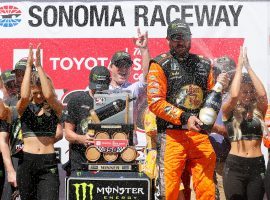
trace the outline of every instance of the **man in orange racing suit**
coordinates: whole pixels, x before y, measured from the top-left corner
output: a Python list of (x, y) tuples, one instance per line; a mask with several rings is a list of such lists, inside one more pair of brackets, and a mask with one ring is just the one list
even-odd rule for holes
[[(157, 183), (157, 190), (155, 194), (155, 199), (177, 200), (179, 192), (180, 178), (185, 167), (192, 174), (193, 180), (193, 185), (196, 195), (196, 199), (205, 200), (215, 200), (215, 185), (213, 181), (213, 174), (215, 166), (216, 157), (211, 144), (205, 131), (201, 130), (200, 126), (202, 123), (197, 117), (208, 91), (212, 88), (214, 83), (212, 70), (210, 60), (188, 52), (191, 46), (191, 33), (188, 24), (178, 19), (173, 21), (168, 25), (167, 34), (167, 40), (171, 51), (158, 56), (150, 62), (150, 67), (147, 79), (148, 83), (147, 92), (149, 108), (157, 117), (157, 124), (159, 132), (158, 137), (158, 157), (159, 173)], [(222, 73), (217, 79), (225, 88), (228, 81), (226, 73)]]

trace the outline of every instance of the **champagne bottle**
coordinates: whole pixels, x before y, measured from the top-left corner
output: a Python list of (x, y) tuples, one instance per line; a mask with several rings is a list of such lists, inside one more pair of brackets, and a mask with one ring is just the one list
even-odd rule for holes
[[(124, 110), (126, 106), (126, 101), (121, 99), (117, 99), (108, 104), (95, 110), (91, 110), (90, 113), (95, 122), (99, 122), (104, 120)], [(135, 97), (130, 99), (129, 98), (129, 103), (130, 102), (136, 99)]]
[(218, 114), (221, 107), (222, 101), (222, 93), (223, 85), (218, 82), (217, 82), (211, 91), (207, 96), (205, 100), (204, 104), (199, 113), (199, 118), (203, 123), (204, 124), (199, 127), (203, 128), (201, 129), (207, 131), (211, 131), (212, 128), (216, 120)]

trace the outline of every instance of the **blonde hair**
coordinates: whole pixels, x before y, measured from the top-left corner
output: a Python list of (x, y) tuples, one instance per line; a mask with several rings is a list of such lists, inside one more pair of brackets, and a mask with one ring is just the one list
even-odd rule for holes
[[(232, 123), (234, 131), (234, 135), (233, 140), (240, 140), (242, 137), (242, 132), (240, 126), (245, 117), (248, 112), (252, 112), (253, 116), (257, 118), (262, 122), (263, 118), (261, 113), (257, 109), (257, 105), (255, 101), (254, 101), (247, 106), (243, 106), (238, 100), (236, 107), (233, 112), (233, 121)], [(254, 86), (250, 77), (248, 73), (243, 73), (242, 75), (242, 79), (241, 84), (250, 84), (254, 89)]]
[[(37, 71), (32, 71), (31, 74), (31, 80), (30, 82), (31, 86), (36, 86), (41, 87), (41, 83), (39, 75)], [(46, 100), (44, 100), (43, 106), (42, 108), (44, 109), (44, 113), (47, 114), (51, 111), (50, 105), (48, 104)], [(31, 97), (30, 95), (30, 101), (34, 100), (33, 99), (32, 95)], [(50, 80), (50, 84), (52, 87), (52, 83), (50, 78), (48, 78)]]
[(246, 113), (251, 111), (253, 115), (253, 118), (255, 118), (259, 120), (261, 125), (261, 129), (263, 133), (264, 136), (268, 134), (269, 132), (269, 131), (265, 123), (263, 115), (257, 108), (257, 104), (255, 102), (253, 105), (252, 103), (249, 107), (245, 108), (241, 106), (240, 105), (240, 104), (237, 105), (235, 110), (233, 112), (233, 122), (232, 122), (234, 133), (233, 140), (241, 140), (242, 136), (242, 133), (240, 125), (244, 119), (244, 117), (242, 117), (246, 115)]
[(254, 116), (255, 116), (260, 120), (261, 126), (263, 132), (263, 136), (265, 136), (269, 134), (269, 130), (265, 123), (264, 119), (263, 114), (256, 109), (254, 112)]

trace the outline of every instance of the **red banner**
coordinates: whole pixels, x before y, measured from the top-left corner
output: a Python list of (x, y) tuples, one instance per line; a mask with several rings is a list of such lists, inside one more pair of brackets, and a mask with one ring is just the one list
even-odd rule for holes
[[(24, 49), (26, 52), (23, 57), (27, 56), (27, 50), (29, 43), (33, 43), (35, 47), (38, 43), (42, 43), (41, 47), (43, 51), (43, 66), (45, 70), (52, 79), (56, 89), (74, 90), (77, 89), (85, 89), (88, 84), (88, 78), (89, 72), (94, 66), (99, 65), (109, 66), (111, 57), (115, 51), (123, 50), (127, 51), (131, 54), (134, 64), (131, 73), (130, 81), (132, 82), (138, 79), (138, 75), (142, 73), (141, 62), (141, 56), (138, 50), (133, 43), (131, 38), (108, 38), (100, 39), (96, 38), (82, 39), (35, 39), (27, 38), (25, 39), (0, 39), (0, 48), (2, 49), (0, 57), (2, 66), (1, 67), (1, 71), (13, 68), (15, 63), (14, 59), (17, 60), (21, 58), (14, 58), (15, 52)], [(194, 38), (192, 41), (192, 48), (190, 52), (206, 56), (210, 59), (225, 55), (229, 56), (237, 61), (239, 53), (239, 47), (243, 44), (244, 38)], [(168, 45), (166, 39), (156, 38), (149, 38), (149, 47), (152, 58), (164, 52), (168, 51)]]

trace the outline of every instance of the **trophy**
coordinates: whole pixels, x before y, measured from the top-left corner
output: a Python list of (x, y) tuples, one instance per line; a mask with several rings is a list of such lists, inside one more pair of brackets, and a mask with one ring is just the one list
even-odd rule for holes
[(138, 166), (136, 160), (138, 154), (136, 149), (133, 144), (133, 133), (135, 129), (133, 123), (133, 107), (132, 102), (136, 98), (130, 98), (130, 93), (126, 91), (114, 93), (105, 93), (94, 95), (95, 102), (94, 109), (90, 111), (88, 121), (88, 130), (86, 134), (88, 134), (95, 139), (93, 139), (94, 144), (88, 147), (85, 152), (88, 162), (86, 163), (88, 170), (119, 171), (138, 171)]

